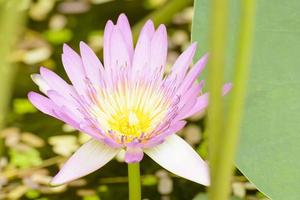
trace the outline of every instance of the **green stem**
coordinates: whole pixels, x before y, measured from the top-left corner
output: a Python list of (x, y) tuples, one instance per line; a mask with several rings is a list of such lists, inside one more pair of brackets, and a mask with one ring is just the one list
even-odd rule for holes
[[(0, 72), (1, 76), (0, 83), (0, 130), (5, 127), (6, 115), (8, 110), (10, 98), (11, 97), (13, 80), (15, 72), (15, 66), (10, 61), (11, 51), (14, 44), (15, 44), (24, 22), (24, 17), (25, 13), (24, 8), (20, 8), (24, 5), (18, 0), (12, 0), (10, 1), (6, 1), (0, 2), (0, 53), (1, 57), (0, 62)], [(0, 157), (4, 150), (2, 139), (0, 137)]]
[(222, 139), (222, 145), (219, 146), (217, 154), (217, 160), (215, 164), (215, 178), (210, 197), (215, 200), (227, 200), (230, 193), (230, 184), (234, 166), (234, 159), (237, 146), (240, 124), (243, 112), (243, 107), (246, 94), (246, 87), (248, 78), (250, 61), (251, 61), (251, 53), (253, 41), (255, 6), (255, 1), (251, 0), (241, 1), (242, 7), (242, 12), (238, 42), (233, 85), (234, 85), (231, 95), (231, 100), (229, 106), (228, 115), (225, 128), (224, 135)]
[(128, 166), (128, 171), (129, 189), (129, 200), (141, 200), (141, 187), (140, 174), (140, 170), (139, 163), (129, 163)]
[(173, 1), (169, 1), (166, 5), (159, 9), (153, 12), (148, 15), (143, 19), (136, 24), (133, 28), (133, 36), (135, 40), (135, 42), (137, 38), (140, 30), (146, 21), (149, 19), (153, 20), (153, 21), (156, 26), (163, 23), (167, 23), (171, 21), (175, 13), (179, 12), (180, 11), (184, 8), (192, 4), (193, 1), (191, 0), (171, 0)]
[(208, 83), (210, 95), (210, 103), (208, 109), (208, 119), (207, 123), (209, 138), (209, 156), (211, 172), (211, 185), (210, 189), (209, 194), (210, 199), (215, 199), (215, 192), (218, 190), (217, 185), (218, 179), (216, 170), (217, 166), (217, 161), (218, 157), (217, 153), (224, 124), (223, 109), (223, 105), (221, 96), (222, 92), (221, 92), (223, 83), (224, 75), (225, 56), (226, 50), (226, 44), (228, 9), (228, 0), (212, 0), (212, 10), (211, 23), (212, 27), (210, 31), (210, 53), (208, 77)]

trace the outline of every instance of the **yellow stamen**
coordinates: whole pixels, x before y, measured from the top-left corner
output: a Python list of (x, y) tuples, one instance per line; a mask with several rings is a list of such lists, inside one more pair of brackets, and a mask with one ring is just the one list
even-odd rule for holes
[(138, 85), (129, 89), (125, 82), (122, 86), (120, 83), (115, 91), (99, 90), (98, 97), (98, 104), (92, 108), (93, 113), (97, 118), (101, 128), (106, 131), (112, 131), (120, 135), (129, 136), (129, 138), (139, 137), (143, 134), (147, 135), (147, 134), (152, 132), (163, 119), (166, 115), (170, 102), (164, 98), (163, 93), (156, 88), (148, 85)]
[(125, 111), (118, 113), (117, 114), (112, 116), (111, 120), (108, 121), (108, 126), (109, 124), (110, 129), (123, 135), (130, 136), (138, 137), (139, 136), (143, 133), (147, 133), (151, 128), (151, 122), (150, 115), (146, 113), (144, 113), (140, 111), (131, 111), (133, 110), (127, 111), (125, 109)]
[(129, 122), (129, 126), (133, 126), (138, 124), (139, 122), (139, 120), (134, 112), (131, 111), (129, 114), (128, 120)]

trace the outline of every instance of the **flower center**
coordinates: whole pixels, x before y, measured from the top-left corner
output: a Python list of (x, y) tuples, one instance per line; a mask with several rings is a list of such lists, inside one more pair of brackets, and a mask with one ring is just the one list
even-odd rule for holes
[(138, 137), (143, 133), (147, 133), (151, 128), (151, 122), (150, 115), (140, 110), (125, 110), (125, 111), (117, 113), (111, 117), (111, 118), (108, 122), (110, 129), (123, 135), (129, 136)]
[(109, 83), (104, 84), (105, 87), (97, 90), (94, 96), (95, 100), (94, 104), (90, 109), (90, 113), (95, 117), (96, 121), (104, 132), (118, 142), (131, 142), (134, 138), (143, 139), (150, 137), (155, 131), (158, 126), (164, 122), (164, 120), (168, 113), (171, 102), (170, 99), (168, 88), (163, 87), (162, 83), (155, 81), (155, 79), (148, 80), (148, 83), (144, 83), (145, 80), (141, 79), (137, 80), (127, 80), (126, 77), (122, 81), (115, 83), (113, 88), (108, 87)]

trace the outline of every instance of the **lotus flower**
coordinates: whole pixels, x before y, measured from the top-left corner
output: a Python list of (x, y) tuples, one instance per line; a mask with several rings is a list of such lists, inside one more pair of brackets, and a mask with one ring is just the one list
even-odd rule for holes
[[(166, 27), (162, 24), (155, 30), (152, 20), (147, 21), (141, 31), (137, 43), (134, 49), (131, 29), (127, 17), (121, 13), (115, 25), (111, 20), (106, 23), (104, 34), (104, 66), (92, 50), (84, 42), (80, 42), (80, 56), (67, 45), (63, 45), (62, 62), (65, 70), (72, 84), (70, 85), (53, 72), (43, 67), (40, 68), (40, 74), (33, 74), (32, 79), (47, 97), (34, 92), (28, 94), (29, 99), (34, 106), (45, 114), (52, 116), (91, 136), (90, 140), (79, 148), (64, 165), (60, 171), (52, 180), (52, 184), (56, 185), (68, 182), (86, 175), (102, 167), (116, 156), (121, 149), (125, 149), (125, 162), (130, 163), (141, 161), (145, 153), (164, 168), (177, 175), (203, 185), (209, 185), (210, 181), (208, 165), (187, 143), (175, 134), (184, 127), (186, 123), (185, 119), (205, 109), (208, 104), (208, 93), (202, 93), (203, 81), (197, 83), (197, 79), (205, 65), (209, 56), (205, 55), (189, 70), (196, 48), (196, 43), (191, 44), (179, 57), (174, 64), (169, 75), (164, 75), (168, 47)], [(230, 90), (231, 84), (225, 84), (223, 90), (224, 94)]]

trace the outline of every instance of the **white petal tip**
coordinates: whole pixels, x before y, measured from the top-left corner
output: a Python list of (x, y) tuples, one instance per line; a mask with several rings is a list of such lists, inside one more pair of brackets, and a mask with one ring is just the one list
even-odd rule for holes
[(49, 71), (49, 69), (43, 66), (41, 66), (40, 69), (40, 73), (44, 72), (45, 71)]
[(207, 62), (209, 55), (209, 53), (205, 53), (202, 57), (201, 60), (205, 61), (206, 62)]
[(118, 21), (124, 19), (128, 21), (128, 20), (127, 16), (123, 13), (121, 13), (118, 17)]
[(203, 161), (198, 154), (194, 151), (192, 147), (188, 145), (185, 141), (178, 136), (174, 134), (166, 138), (165, 142), (161, 144), (149, 149), (145, 149), (145, 153), (149, 156), (155, 161), (163, 167), (169, 171), (177, 175), (194, 182), (200, 184), (207, 186), (210, 184), (209, 172), (209, 168), (206, 162)]
[(74, 52), (74, 51), (68, 44), (64, 43), (63, 46), (63, 54), (69, 54)]
[(50, 186), (55, 187), (59, 186), (64, 184), (64, 182), (60, 182), (56, 180), (53, 178), (49, 184)]
[(37, 78), (39, 75), (40, 74), (31, 74), (30, 76), (33, 81), (35, 82)]
[(152, 20), (150, 19), (148, 19), (145, 24), (144, 26), (150, 27), (154, 27), (154, 24)]
[(118, 149), (114, 149), (99, 141), (94, 139), (92, 139), (83, 145), (71, 156), (58, 173), (52, 180), (50, 184), (55, 186), (63, 184), (75, 180), (91, 173), (95, 171), (103, 166), (113, 158), (119, 151)]
[(196, 41), (191, 44), (191, 45), (193, 48), (197, 48), (198, 42), (196, 42)]
[(63, 43), (63, 51), (64, 51), (69, 48), (71, 48), (65, 43)]
[(106, 29), (110, 27), (113, 27), (114, 25), (114, 23), (110, 20), (109, 19), (106, 23), (105, 28)]
[(31, 100), (33, 97), (35, 93), (36, 92), (31, 91), (29, 92), (28, 92), (27, 96), (30, 101), (31, 101)]
[(45, 94), (48, 92), (46, 91), (50, 89), (50, 88), (47, 83), (40, 74), (33, 74), (32, 73), (31, 78), (35, 84), (39, 86), (40, 91), (44, 93)]
[(80, 41), (79, 46), (81, 46), (79, 47), (86, 46), (86, 43), (82, 41)]
[(66, 177), (60, 172), (58, 172), (52, 179), (49, 184), (51, 186), (55, 187), (63, 185), (68, 183), (76, 179), (77, 178), (69, 179)]

